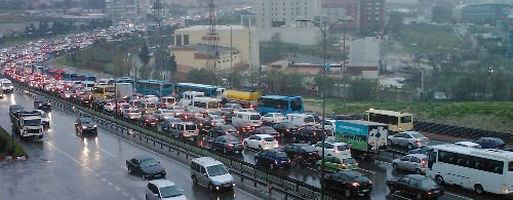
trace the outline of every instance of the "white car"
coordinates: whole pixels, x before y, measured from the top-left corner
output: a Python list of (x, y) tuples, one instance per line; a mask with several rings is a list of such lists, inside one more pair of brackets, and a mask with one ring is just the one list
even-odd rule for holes
[(285, 120), (285, 116), (283, 114), (279, 113), (267, 113), (266, 115), (262, 116), (262, 121), (265, 123), (279, 123), (284, 121)]
[(226, 124), (225, 119), (221, 116), (215, 115), (211, 115), (210, 118), (211, 124), (214, 126), (218, 126)]
[[(325, 142), (325, 147), (324, 145), (325, 156), (330, 156), (338, 158), (341, 160), (353, 157), (351, 155), (350, 147), (348, 144), (341, 142)], [(312, 146), (314, 146), (317, 151), (322, 157), (322, 143), (318, 143)]]
[(136, 109), (129, 109), (128, 111), (124, 113), (125, 118), (132, 120), (137, 120), (141, 118), (142, 116), (142, 112), (141, 114), (140, 110)]
[(157, 180), (153, 180), (148, 183), (146, 187), (146, 191), (145, 198), (147, 200), (187, 200), (187, 199), (182, 188), (181, 188), (173, 182), (165, 179), (159, 179)]
[(274, 137), (268, 134), (256, 134), (244, 139), (244, 143), (243, 143), (246, 148), (250, 148), (254, 149), (265, 150), (274, 149), (279, 147), (278, 142)]
[(473, 148), (480, 149), (482, 148), (480, 144), (474, 142), (468, 141), (460, 141), (458, 142), (454, 142), (453, 144), (460, 146), (468, 147)]

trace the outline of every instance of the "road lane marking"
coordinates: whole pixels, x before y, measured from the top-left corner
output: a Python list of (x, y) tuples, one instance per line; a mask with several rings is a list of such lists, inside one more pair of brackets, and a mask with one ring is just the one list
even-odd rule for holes
[(114, 154), (108, 151), (103, 149), (104, 148), (98, 147), (97, 146), (98, 149), (104, 153), (105, 153), (110, 156), (114, 158), (116, 158), (118, 157)]
[(112, 182), (108, 181), (107, 184), (111, 186), (113, 185)]
[(123, 191), (122, 194), (123, 195), (128, 198), (129, 196), (129, 194), (127, 192)]
[(449, 192), (444, 192), (448, 195), (449, 195), (459, 198), (467, 200), (474, 200), (471, 198), (459, 195)]
[(107, 182), (106, 178), (102, 178), (100, 179), (104, 182)]
[(121, 189), (119, 187), (115, 186), (115, 190), (117, 191), (121, 191)]

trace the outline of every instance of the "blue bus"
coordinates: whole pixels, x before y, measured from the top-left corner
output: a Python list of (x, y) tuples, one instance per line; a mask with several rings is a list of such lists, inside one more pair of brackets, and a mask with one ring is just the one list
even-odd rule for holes
[(91, 81), (96, 82), (97, 79), (96, 76), (92, 75), (85, 75), (84, 78), (85, 81)]
[(203, 92), (206, 97), (216, 97), (217, 95), (217, 87), (212, 85), (199, 84), (191, 83), (178, 83), (175, 85), (175, 89), (176, 93), (180, 95), (184, 92), (188, 91), (192, 91)]
[(132, 78), (128, 77), (119, 77), (121, 78), (117, 78), (116, 81), (118, 83), (129, 83), (133, 84), (133, 82), (134, 82)]
[(155, 95), (159, 97), (164, 96), (168, 96), (173, 94), (173, 84), (168, 82), (160, 81), (162, 80), (139, 80), (135, 82), (135, 91), (144, 95)]
[(304, 113), (304, 108), (301, 96), (289, 96), (269, 95), (261, 96), (258, 101), (257, 106), (257, 111), (262, 114), (273, 113), (281, 113), (285, 115), (291, 113)]

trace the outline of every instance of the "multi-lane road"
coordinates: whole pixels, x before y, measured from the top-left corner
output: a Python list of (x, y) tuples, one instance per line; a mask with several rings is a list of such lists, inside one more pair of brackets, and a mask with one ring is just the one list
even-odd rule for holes
[[(138, 177), (128, 174), (123, 162), (133, 156), (142, 154), (151, 155), (158, 158), (168, 173), (167, 178), (176, 182), (184, 189), (188, 199), (266, 199), (266, 194), (252, 188), (239, 184), (233, 193), (211, 194), (206, 189), (193, 186), (190, 176), (189, 168), (186, 160), (178, 158), (168, 158), (117, 136), (109, 129), (99, 128), (98, 136), (93, 138), (82, 138), (75, 135), (73, 123), (76, 118), (73, 114), (55, 109), (50, 113), (51, 127), (47, 132), (43, 140), (38, 142), (26, 141), (22, 142), (29, 156), (28, 161), (5, 162), (0, 164), (0, 199), (76, 199), (80, 200), (115, 199), (144, 199), (144, 192), (147, 181), (142, 180)], [(360, 162), (361, 172), (366, 173), (374, 183), (374, 189), (371, 194), (371, 199), (409, 199), (409, 197), (399, 194), (390, 195), (385, 183), (388, 178), (402, 176), (402, 172), (395, 172), (388, 163), (370, 161)], [(33, 99), (28, 95), (18, 92), (7, 95), (0, 102), (0, 126), (10, 131), (11, 124), (8, 115), (8, 106), (15, 104), (20, 105), (27, 109), (33, 109)], [(295, 168), (281, 171), (277, 173), (314, 185), (319, 186), (319, 173), (314, 170), (305, 168)], [(440, 199), (446, 200), (493, 199), (513, 199), (509, 196), (504, 197), (485, 195), (477, 195), (470, 191), (448, 188), (448, 194)], [(254, 152), (247, 151), (242, 155), (246, 161), (253, 162)]]

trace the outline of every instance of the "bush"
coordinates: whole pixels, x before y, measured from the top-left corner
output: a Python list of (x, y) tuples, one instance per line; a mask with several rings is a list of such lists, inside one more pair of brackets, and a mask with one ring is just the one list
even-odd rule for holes
[(6, 130), (0, 127), (0, 155), (14, 156), (15, 157), (26, 156), (26, 154), (24, 150), (20, 144), (16, 142), (15, 143), (15, 149), (13, 154), (12, 150), (11, 135), (8, 134)]

